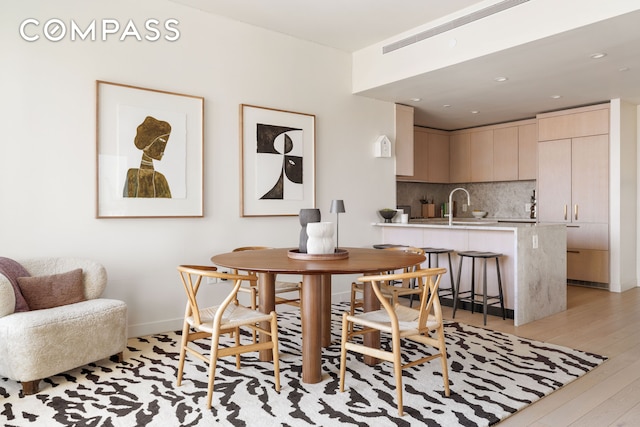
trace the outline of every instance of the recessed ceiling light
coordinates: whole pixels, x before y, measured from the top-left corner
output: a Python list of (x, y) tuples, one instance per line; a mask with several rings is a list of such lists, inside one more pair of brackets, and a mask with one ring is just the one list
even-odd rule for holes
[(452, 106), (449, 104), (445, 104), (444, 103), (443, 108), (449, 108)]
[(493, 79), (497, 82), (504, 82), (508, 80), (508, 77), (500, 76)]
[(422, 100), (423, 99), (419, 98), (415, 97), (416, 98), (411, 98), (411, 101), (416, 102), (418, 102)]
[(592, 59), (600, 59), (606, 56), (606, 53), (594, 53), (590, 55), (591, 60)]
[(471, 113), (473, 114), (477, 114), (480, 112), (477, 110), (472, 110)]
[(551, 95), (550, 97), (553, 99), (559, 99), (563, 96), (559, 95)]

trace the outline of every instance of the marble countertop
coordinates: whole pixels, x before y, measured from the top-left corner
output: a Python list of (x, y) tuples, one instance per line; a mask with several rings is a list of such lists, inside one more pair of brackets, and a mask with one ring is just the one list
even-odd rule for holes
[(429, 228), (473, 229), (494, 230), (514, 230), (520, 228), (543, 227), (557, 226), (559, 224), (548, 224), (525, 222), (521, 220), (496, 219), (492, 218), (477, 219), (471, 218), (454, 218), (451, 227), (447, 219), (443, 218), (436, 218), (434, 219), (414, 219), (409, 221), (409, 223), (400, 223), (396, 222), (388, 223), (374, 223), (373, 226), (390, 227)]

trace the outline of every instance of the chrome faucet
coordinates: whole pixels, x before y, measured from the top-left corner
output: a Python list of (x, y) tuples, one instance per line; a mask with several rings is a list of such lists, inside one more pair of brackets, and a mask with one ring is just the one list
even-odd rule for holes
[(469, 192), (465, 189), (461, 187), (459, 187), (452, 190), (449, 196), (449, 210), (448, 214), (449, 218), (449, 226), (452, 226), (453, 218), (453, 208), (452, 199), (453, 193), (457, 191), (457, 190), (461, 190), (465, 192), (467, 195), (467, 204), (471, 206)]

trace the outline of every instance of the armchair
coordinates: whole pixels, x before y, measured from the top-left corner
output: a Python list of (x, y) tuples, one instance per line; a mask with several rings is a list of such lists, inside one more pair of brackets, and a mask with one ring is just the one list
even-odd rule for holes
[(0, 274), (0, 376), (21, 382), (24, 395), (37, 393), (40, 380), (104, 358), (115, 356), (121, 361), (127, 338), (127, 308), (125, 303), (117, 300), (100, 298), (106, 286), (107, 276), (103, 266), (94, 261), (80, 258), (35, 258), (17, 261), (36, 281), (44, 277), (81, 269), (84, 301), (47, 308), (16, 312), (16, 297), (11, 281), (4, 274)]

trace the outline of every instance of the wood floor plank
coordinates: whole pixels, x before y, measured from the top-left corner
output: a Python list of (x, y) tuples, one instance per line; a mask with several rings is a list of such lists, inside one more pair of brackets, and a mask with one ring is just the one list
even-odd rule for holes
[(613, 422), (613, 423), (609, 424), (610, 427), (634, 427), (638, 426), (638, 420), (640, 420), (640, 403), (632, 408), (627, 412)]
[[(620, 414), (626, 414), (640, 403), (640, 379), (637, 379), (624, 388), (608, 398), (602, 403), (594, 408), (570, 425), (574, 427), (600, 427), (610, 425), (620, 419)], [(632, 375), (638, 375), (633, 372), (627, 372)], [(634, 420), (637, 424), (638, 419)], [(636, 365), (635, 369), (638, 369)], [(629, 369), (624, 370), (629, 371)]]
[[(456, 321), (508, 333), (527, 338), (569, 347), (607, 356), (607, 361), (589, 373), (501, 422), (500, 427), (527, 427), (639, 426), (640, 418), (640, 288), (634, 288), (623, 293), (613, 293), (605, 290), (568, 286), (568, 307), (566, 311), (516, 328), (511, 320), (504, 320), (496, 316), (488, 316), (487, 325), (483, 326), (483, 316), (479, 313), (472, 314), (463, 310), (456, 313)], [(451, 307), (444, 307), (444, 318), (451, 319)]]

